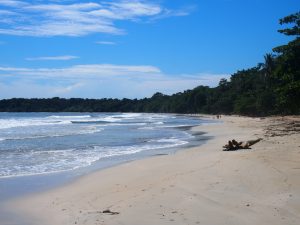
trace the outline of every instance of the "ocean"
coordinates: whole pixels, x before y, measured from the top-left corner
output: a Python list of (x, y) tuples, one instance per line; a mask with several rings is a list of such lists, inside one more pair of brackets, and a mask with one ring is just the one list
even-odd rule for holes
[(196, 117), (172, 114), (121, 113), (0, 113), (0, 195), (0, 199), (6, 196), (12, 196), (17, 193), (41, 190), (46, 187), (50, 187), (55, 184), (59, 184), (79, 176), (102, 168), (150, 156), (173, 153), (178, 150), (203, 143), (207, 138), (198, 133), (193, 133), (189, 128), (199, 125), (214, 122), (209, 120)]

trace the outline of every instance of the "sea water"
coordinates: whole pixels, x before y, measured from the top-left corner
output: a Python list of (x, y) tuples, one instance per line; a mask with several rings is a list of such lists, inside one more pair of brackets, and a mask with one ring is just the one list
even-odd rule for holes
[(199, 137), (195, 136), (188, 128), (205, 123), (210, 123), (211, 121), (194, 117), (170, 114), (121, 113), (0, 113), (0, 195), (0, 199), (18, 192), (27, 192), (67, 180), (91, 171), (120, 163), (153, 155), (169, 154), (177, 150), (199, 142)]

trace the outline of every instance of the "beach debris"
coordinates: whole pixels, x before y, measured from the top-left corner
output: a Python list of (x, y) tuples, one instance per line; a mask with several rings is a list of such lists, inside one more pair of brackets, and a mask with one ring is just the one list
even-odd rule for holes
[(246, 141), (245, 142), (243, 141), (239, 142), (234, 139), (230, 141), (229, 139), (228, 144), (224, 145), (223, 147), (223, 151), (235, 151), (239, 149), (250, 149), (250, 145), (251, 146), (262, 140), (262, 138), (258, 138), (258, 139)]
[(267, 137), (286, 136), (294, 134), (299, 134), (300, 132), (300, 119), (296, 117), (283, 117), (279, 119), (277, 118), (272, 119), (270, 124), (267, 125), (265, 129), (265, 136)]
[(117, 215), (121, 213), (120, 212), (116, 212), (112, 211), (109, 209), (102, 211), (102, 213), (107, 214), (113, 215)]

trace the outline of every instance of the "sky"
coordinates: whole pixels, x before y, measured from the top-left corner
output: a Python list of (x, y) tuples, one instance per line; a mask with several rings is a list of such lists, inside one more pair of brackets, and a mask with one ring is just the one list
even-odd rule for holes
[(280, 18), (299, 11), (299, 0), (130, 0), (0, 0), (0, 99), (17, 97), (28, 98), (72, 97), (91, 98), (139, 98), (150, 97), (156, 92), (171, 94), (194, 88), (199, 85), (216, 86), (221, 78), (228, 78), (236, 71), (252, 67), (263, 61), (263, 55), (272, 52), (272, 48), (286, 43), (292, 39), (277, 32), (281, 27), (278, 22)]

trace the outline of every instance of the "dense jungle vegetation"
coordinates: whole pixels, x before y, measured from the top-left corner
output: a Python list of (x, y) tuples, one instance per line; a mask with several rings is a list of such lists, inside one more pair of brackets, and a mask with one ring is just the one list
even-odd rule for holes
[(233, 74), (229, 80), (221, 79), (218, 86), (214, 88), (203, 86), (199, 86), (194, 89), (174, 94), (170, 96), (159, 93), (154, 94), (151, 98), (138, 99), (82, 99), (78, 98), (64, 99), (55, 97), (50, 99), (26, 99), (18, 98), (0, 100), (0, 111), (5, 112), (149, 112), (172, 113), (194, 113), (223, 114), (237, 114), (255, 116), (259, 116), (285, 114), (300, 114), (300, 11), (279, 20), (280, 24), (286, 26), (278, 32), (295, 38), (286, 45), (275, 47), (272, 53), (265, 54), (263, 63), (258, 63), (255, 67), (239, 71)]

